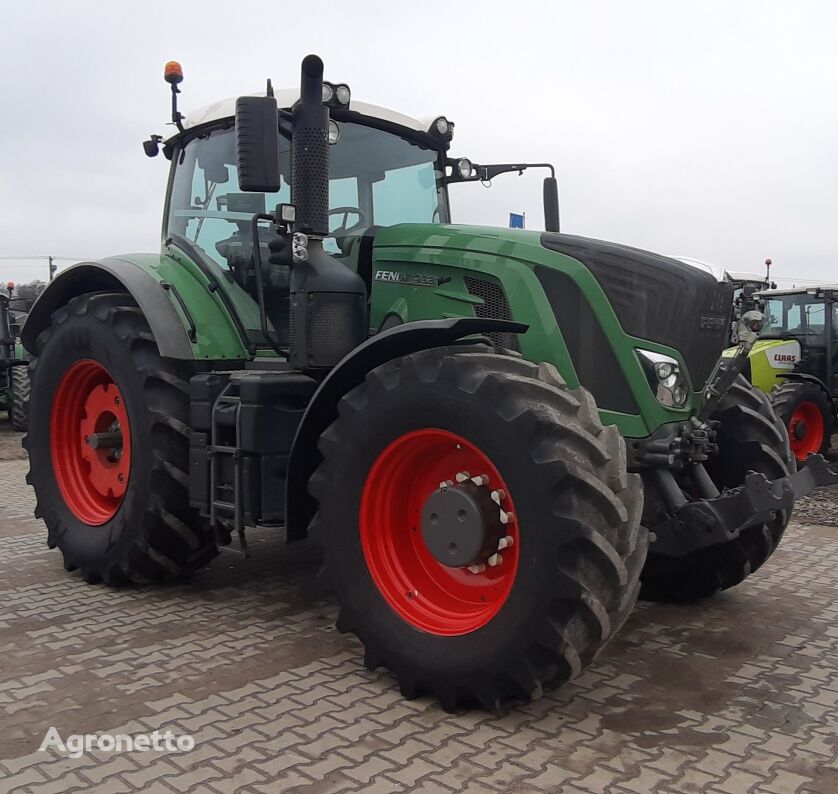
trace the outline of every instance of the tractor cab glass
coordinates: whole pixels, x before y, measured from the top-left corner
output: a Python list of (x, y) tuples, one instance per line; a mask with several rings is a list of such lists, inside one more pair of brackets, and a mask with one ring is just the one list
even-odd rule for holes
[(805, 342), (812, 345), (825, 344), (826, 314), (826, 305), (823, 299), (804, 293), (793, 293), (791, 294), (768, 298), (766, 302), (766, 324), (761, 336), (765, 338), (805, 337)]
[[(325, 242), (326, 250), (345, 261), (352, 269), (358, 269), (362, 258), (371, 255), (371, 246), (363, 244), (365, 239), (371, 240), (377, 228), (406, 222), (427, 223), (447, 222), (449, 218), (444, 181), (444, 167), (437, 151), (423, 147), (392, 133), (350, 122), (338, 123), (339, 139), (330, 149), (329, 227), (331, 235)], [(280, 135), (281, 189), (271, 194), (240, 191), (237, 175), (233, 128), (216, 130), (190, 141), (181, 153), (175, 170), (168, 213), (166, 235), (180, 235), (223, 268), (235, 268), (242, 259), (250, 260), (252, 249), (250, 222), (254, 214), (273, 211), (277, 204), (291, 202), (291, 142)]]
[(767, 338), (796, 340), (801, 345), (801, 360), (796, 367), (798, 371), (813, 375), (826, 382), (835, 383), (836, 359), (834, 304), (823, 297), (802, 292), (770, 297), (766, 300), (766, 325), (761, 336)]

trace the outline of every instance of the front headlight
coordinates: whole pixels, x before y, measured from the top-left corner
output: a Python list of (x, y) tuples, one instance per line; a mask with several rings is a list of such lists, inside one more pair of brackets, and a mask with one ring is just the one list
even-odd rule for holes
[(637, 355), (652, 390), (659, 402), (668, 407), (682, 408), (687, 400), (689, 391), (685, 375), (680, 369), (679, 362), (674, 358), (652, 351), (637, 349)]

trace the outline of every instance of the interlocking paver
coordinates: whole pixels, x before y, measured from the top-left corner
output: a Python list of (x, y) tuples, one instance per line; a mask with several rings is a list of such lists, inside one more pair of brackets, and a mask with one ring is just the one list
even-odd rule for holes
[[(562, 690), (501, 716), (478, 711), (449, 715), (426, 698), (404, 702), (388, 673), (363, 669), (357, 640), (334, 632), (335, 604), (312, 585), (319, 555), (305, 543), (285, 547), (271, 532), (254, 533), (254, 555), (246, 560), (226, 553), (188, 582), (164, 588), (109, 589), (89, 586), (63, 570), (58, 554), (45, 551), (42, 525), (30, 517), (33, 499), (23, 483), (24, 461), (0, 461), (0, 560), (8, 574), (1, 580), (0, 657), (0, 790), (49, 791), (266, 791), (508, 791), (725, 793), (751, 791), (783, 794), (838, 791), (838, 530), (792, 526), (776, 555), (741, 587), (700, 604), (681, 606), (640, 604), (620, 635), (595, 664)], [(77, 759), (37, 749), (51, 724), (64, 736), (74, 733), (145, 733), (160, 728), (194, 736), (195, 749), (185, 752), (143, 753), (92, 752)]]

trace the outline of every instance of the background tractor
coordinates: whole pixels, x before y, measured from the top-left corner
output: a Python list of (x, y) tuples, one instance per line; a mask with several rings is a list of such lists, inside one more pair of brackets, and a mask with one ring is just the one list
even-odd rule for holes
[(733, 311), (732, 316), (730, 344), (735, 346), (739, 343), (736, 334), (739, 320), (746, 312), (755, 310), (764, 311), (764, 303), (759, 294), (768, 289), (777, 287), (770, 278), (771, 259), (765, 259), (766, 275), (762, 277), (751, 273), (725, 271), (724, 278), (731, 286), (733, 293)]
[[(551, 165), (521, 163), (482, 165), (448, 156), (455, 125), (443, 115), (423, 121), (352, 99), (347, 84), (325, 82), (319, 57), (303, 60), (300, 89), (222, 101), (185, 119), (177, 108), (181, 67), (167, 64), (175, 135), (149, 137), (144, 150), (171, 160), (160, 253), (123, 255), (77, 265), (61, 272), (32, 309), (23, 338), (33, 357), (28, 449), (38, 511), (68, 570), (110, 585), (171, 580), (203, 565), (236, 536), (244, 550), (247, 526), (282, 528), (289, 542), (308, 537), (324, 552), (320, 581), (338, 595), (338, 628), (361, 637), (368, 667), (388, 666), (407, 697), (429, 691), (448, 709), (473, 702), (488, 707), (532, 697), (580, 672), (619, 629), (638, 597), (690, 600), (736, 584), (759, 567), (778, 545), (797, 495), (837, 477), (817, 463), (796, 474), (787, 437), (764, 394), (739, 377), (762, 316), (743, 314), (737, 355), (719, 364), (731, 313), (731, 287), (684, 263), (621, 245), (560, 234), (556, 183)], [(549, 169), (544, 186), (545, 233), (451, 224), (447, 187), (537, 167)]]
[(5, 293), (0, 293), (0, 410), (6, 410), (14, 429), (20, 431), (26, 430), (30, 385), (28, 369), (29, 357), (19, 339), (21, 327), (26, 317), (26, 313), (31, 303), (14, 298), (15, 283), (8, 282)]
[[(794, 455), (800, 464), (805, 463), (809, 454), (828, 452), (835, 426), (838, 386), (838, 285), (827, 285), (800, 289), (768, 290), (756, 294), (766, 313), (766, 324), (760, 339), (751, 351), (745, 374), (756, 387), (768, 394), (776, 412), (788, 430)], [(733, 355), (732, 348), (724, 354)]]

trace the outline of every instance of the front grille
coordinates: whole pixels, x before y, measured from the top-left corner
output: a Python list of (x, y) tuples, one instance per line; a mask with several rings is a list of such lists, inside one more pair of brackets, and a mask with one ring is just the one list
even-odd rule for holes
[(639, 409), (611, 344), (594, 313), (590, 304), (574, 280), (560, 271), (538, 265), (534, 271), (544, 290), (553, 312), (581, 385), (591, 392), (599, 408), (634, 415), (639, 414)]
[[(483, 303), (474, 306), (475, 315), (479, 318), (491, 319), (512, 320), (512, 314), (504, 291), (501, 285), (493, 279), (483, 277), (465, 276), (464, 283), (469, 294), (482, 299)], [(509, 349), (520, 353), (520, 347), (517, 334), (499, 332), (487, 334), (495, 347)]]
[(541, 238), (542, 246), (576, 259), (589, 269), (606, 295), (624, 331), (630, 335), (672, 347), (682, 353), (695, 389), (700, 389), (710, 375), (726, 344), (733, 293), (728, 285), (718, 283), (712, 275), (677, 260), (626, 246), (569, 235), (544, 233)]

